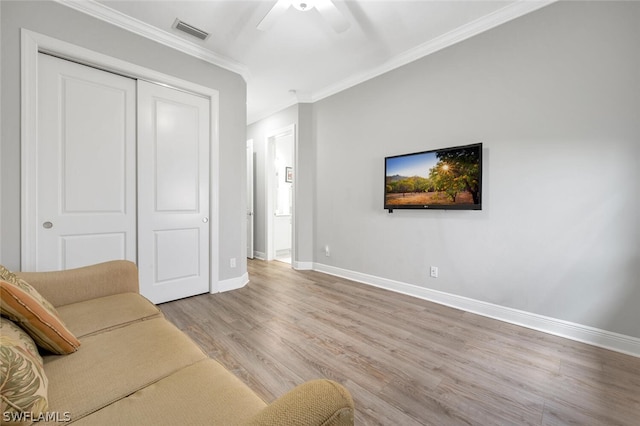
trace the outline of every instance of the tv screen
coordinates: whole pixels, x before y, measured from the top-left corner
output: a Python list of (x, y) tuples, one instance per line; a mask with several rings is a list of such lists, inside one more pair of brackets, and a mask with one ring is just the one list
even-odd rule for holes
[(424, 209), (481, 210), (482, 188), (482, 143), (434, 150), (388, 157), (385, 158), (385, 179), (384, 208), (391, 212), (395, 209)]

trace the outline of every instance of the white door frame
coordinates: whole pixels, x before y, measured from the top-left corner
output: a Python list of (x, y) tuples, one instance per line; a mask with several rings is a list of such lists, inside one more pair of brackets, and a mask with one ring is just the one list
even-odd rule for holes
[(84, 64), (130, 77), (170, 86), (174, 88), (202, 95), (210, 99), (211, 104), (210, 161), (211, 178), (210, 193), (210, 293), (219, 292), (219, 173), (219, 91), (193, 83), (87, 49), (44, 35), (21, 28), (21, 269), (26, 271), (33, 270), (35, 263), (35, 248), (28, 243), (33, 240), (32, 229), (37, 220), (35, 216), (36, 192), (36, 182), (30, 178), (37, 169), (36, 155), (37, 145), (37, 68), (39, 52), (48, 53)]
[(246, 185), (247, 190), (246, 197), (246, 216), (245, 221), (247, 224), (246, 235), (247, 233), (247, 258), (252, 259), (254, 258), (254, 184), (254, 169), (253, 171), (254, 163), (253, 159), (254, 151), (254, 143), (253, 139), (248, 139), (246, 147), (246, 176), (247, 180)]
[(270, 261), (275, 259), (274, 239), (274, 231), (275, 227), (274, 220), (275, 176), (275, 140), (279, 137), (290, 135), (294, 138), (293, 147), (293, 155), (294, 161), (293, 170), (294, 172), (292, 198), (292, 231), (291, 254), (292, 266), (297, 260), (296, 249), (296, 237), (295, 233), (296, 207), (295, 191), (296, 185), (296, 174), (298, 169), (297, 158), (297, 138), (295, 130), (295, 124), (292, 124), (276, 130), (268, 134), (266, 140), (265, 171), (266, 176), (265, 183), (265, 224), (266, 260)]

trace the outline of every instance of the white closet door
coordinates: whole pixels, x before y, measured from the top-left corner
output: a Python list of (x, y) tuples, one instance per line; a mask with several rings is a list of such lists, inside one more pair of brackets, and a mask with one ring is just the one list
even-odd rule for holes
[(209, 232), (210, 100), (205, 98), (139, 80), (138, 85), (138, 188), (139, 192), (138, 209), (138, 261), (141, 293), (156, 304), (209, 291)]
[(72, 268), (115, 259), (136, 260), (136, 206), (135, 147), (136, 111), (135, 107), (136, 85), (134, 80), (42, 54), (38, 54), (38, 103), (37, 176), (28, 177), (36, 180), (37, 209), (37, 222), (29, 225), (35, 227), (35, 241), (27, 242), (36, 248), (36, 270), (40, 271)]

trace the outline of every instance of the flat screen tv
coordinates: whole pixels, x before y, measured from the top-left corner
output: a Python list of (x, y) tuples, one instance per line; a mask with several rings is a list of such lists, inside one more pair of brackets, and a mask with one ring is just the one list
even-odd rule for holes
[(469, 145), (446, 148), (388, 157), (385, 158), (385, 177), (384, 208), (392, 212), (396, 209), (436, 209), (459, 210), (482, 210), (482, 143)]

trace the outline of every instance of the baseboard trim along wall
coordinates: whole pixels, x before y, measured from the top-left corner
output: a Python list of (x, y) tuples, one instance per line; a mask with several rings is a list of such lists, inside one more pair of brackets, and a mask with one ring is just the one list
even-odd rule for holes
[(640, 339), (587, 326), (519, 310), (472, 299), (401, 282), (343, 269), (319, 263), (313, 263), (313, 270), (392, 291), (412, 296), (469, 312), (554, 335), (634, 356), (640, 358)]
[(313, 262), (293, 261), (292, 266), (295, 270), (313, 270), (314, 268), (314, 264)]
[[(249, 277), (248, 273), (244, 273), (242, 276), (224, 280), (220, 280), (218, 283), (218, 292), (224, 292), (238, 289), (244, 287), (249, 281)], [(212, 291), (212, 293), (216, 293), (216, 291)]]

